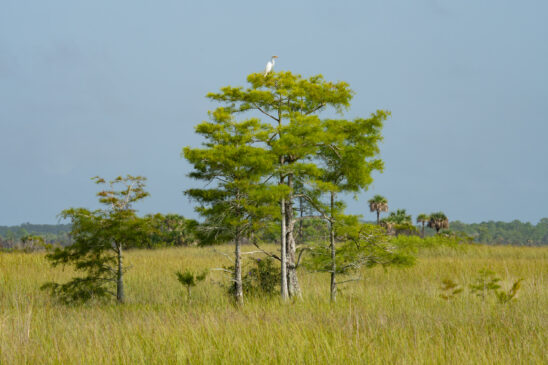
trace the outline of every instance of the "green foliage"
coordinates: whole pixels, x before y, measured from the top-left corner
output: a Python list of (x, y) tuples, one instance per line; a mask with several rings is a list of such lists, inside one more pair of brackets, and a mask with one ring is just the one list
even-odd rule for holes
[[(281, 270), (279, 266), (275, 264), (275, 261), (270, 257), (251, 259), (243, 263), (243, 269), (242, 284), (244, 295), (250, 295), (255, 297), (272, 296), (279, 292), (280, 288), (280, 280)], [(234, 280), (231, 280), (231, 284), (226, 287), (229, 295), (234, 296), (236, 291), (236, 284)], [(234, 272), (234, 266), (225, 267), (226, 272)]]
[[(107, 208), (91, 211), (84, 208), (72, 208), (62, 211), (60, 215), (63, 219), (71, 219), (71, 237), (74, 243), (64, 248), (57, 248), (46, 256), (53, 266), (64, 265), (70, 265), (83, 276), (74, 278), (65, 284), (49, 283), (44, 285), (43, 289), (49, 289), (53, 294), (66, 303), (72, 303), (105, 296), (109, 294), (116, 295), (119, 302), (124, 300), (122, 275), (124, 270), (122, 263), (122, 249), (129, 247), (138, 247), (151, 236), (151, 228), (148, 219), (138, 217), (132, 206), (136, 202), (142, 199), (148, 195), (144, 189), (145, 178), (128, 175), (124, 177), (119, 177), (108, 183), (109, 188), (96, 193), (100, 201)], [(95, 176), (94, 180), (99, 184), (106, 184), (105, 180)], [(112, 289), (116, 286), (116, 294)]]
[(430, 216), (422, 213), (422, 214), (417, 215), (416, 222), (419, 223), (426, 223), (430, 220)]
[(406, 222), (408, 223), (396, 224), (393, 227), (394, 232), (396, 236), (401, 235), (418, 235), (418, 231), (416, 227), (410, 223)]
[(449, 221), (446, 215), (442, 212), (438, 212), (430, 214), (430, 218), (428, 222), (428, 227), (435, 229), (437, 233), (438, 232), (442, 229), (448, 229), (449, 227)]
[(453, 231), (463, 232), (471, 237), (477, 242), (491, 244), (502, 244), (535, 246), (544, 245), (548, 245), (548, 218), (543, 218), (535, 225), (528, 222), (521, 222), (517, 220), (510, 222), (496, 222), (492, 221), (472, 224), (466, 224), (459, 221), (450, 222)]
[[(357, 192), (366, 188), (372, 182), (371, 173), (382, 170), (383, 162), (377, 158), (383, 123), (390, 113), (380, 110), (368, 118), (342, 119), (321, 119), (318, 115), (320, 111), (330, 107), (340, 114), (349, 107), (353, 92), (345, 82), (329, 83), (320, 75), (306, 79), (288, 72), (270, 73), (266, 78), (261, 74), (250, 74), (247, 79), (250, 87), (224, 87), (217, 93), (208, 94), (209, 98), (224, 105), (210, 113), (212, 121), (199, 124), (195, 130), (206, 139), (202, 149), (184, 148), (184, 156), (195, 167), (190, 176), (212, 184), (210, 189), (190, 189), (185, 193), (199, 203), (197, 210), (205, 219), (198, 235), (202, 244), (224, 242), (247, 236), (252, 232), (269, 231), (273, 220), (283, 220), (289, 229), (280, 240), (288, 245), (283, 251), (291, 261), (295, 255), (295, 223), (294, 200), (299, 197), (301, 206), (316, 218), (325, 218), (329, 210), (325, 195), (335, 195), (340, 192)], [(287, 265), (290, 284), (289, 292), (299, 292), (294, 262), (281, 262), (285, 269)], [(261, 113), (266, 120), (265, 124), (256, 118), (236, 120), (245, 112)], [(335, 202), (338, 211), (342, 209), (340, 202)]]
[(198, 226), (198, 222), (192, 219), (187, 219), (180, 215), (174, 214), (169, 214), (165, 215), (158, 213), (153, 215), (147, 215), (146, 218), (150, 220), (150, 224), (153, 229), (151, 235), (151, 239), (146, 242), (148, 248), (162, 247), (185, 246), (191, 245), (197, 243), (196, 230)]
[(384, 220), (400, 225), (406, 225), (404, 224), (411, 225), (412, 223), (412, 216), (407, 214), (406, 209), (398, 209), (394, 212), (390, 212), (389, 216)]
[(263, 176), (269, 172), (273, 163), (272, 156), (256, 145), (268, 137), (269, 126), (260, 123), (256, 118), (237, 122), (228, 108), (219, 108), (210, 114), (212, 121), (199, 124), (196, 128), (196, 132), (206, 138), (202, 148), (185, 147), (183, 151), (184, 157), (195, 167), (189, 176), (207, 183), (208, 188), (187, 189), (184, 193), (198, 203), (196, 210), (206, 221), (196, 228), (196, 235), (200, 244), (208, 244), (228, 242), (238, 237), (244, 237), (258, 227), (265, 216), (277, 213), (267, 204), (276, 192), (267, 185), (260, 183)]
[(418, 235), (418, 231), (416, 227), (412, 224), (411, 216), (406, 214), (405, 209), (401, 209), (396, 212), (391, 212), (389, 216), (380, 220), (380, 226), (386, 229), (387, 233), (392, 236), (407, 235)]
[(383, 211), (388, 211), (388, 202), (386, 198), (380, 195), (376, 195), (368, 201), (370, 207), (370, 211), (373, 212), (378, 210)]
[(207, 270), (199, 274), (194, 273), (188, 269), (183, 272), (180, 271), (176, 272), (176, 276), (179, 282), (183, 285), (188, 287), (192, 287), (196, 286), (197, 282), (203, 281), (206, 277), (208, 272), (207, 271)]
[(383, 212), (387, 212), (389, 208), (388, 206), (388, 202), (386, 198), (380, 195), (375, 195), (373, 198), (368, 201), (369, 207), (371, 212), (376, 212), (377, 216), (377, 224), (380, 224), (380, 213)]
[[(543, 218), (536, 224), (516, 220), (508, 222), (493, 221), (467, 224), (460, 221), (451, 221), (451, 233), (457, 235), (461, 234), (465, 235), (475, 242), (490, 244), (503, 244), (525, 246), (533, 246), (548, 245), (548, 218)], [(0, 245), (5, 248), (11, 248), (23, 238), (19, 234), (25, 230), (31, 235), (42, 237), (47, 244), (59, 244), (63, 246), (70, 244), (69, 231), (70, 233), (70, 224), (44, 225), (26, 223), (19, 226), (0, 226), (0, 235), (3, 239)], [(325, 238), (328, 234), (325, 222), (320, 219), (310, 219), (303, 222), (305, 229), (303, 242), (314, 241)], [(270, 231), (260, 238), (267, 242), (274, 242), (279, 239), (279, 225), (272, 225)], [(422, 216), (426, 217), (424, 222), (428, 222), (429, 216), (425, 214), (419, 214), (416, 219), (418, 224), (422, 224)], [(184, 235), (184, 245), (191, 242), (187, 239), (194, 234), (191, 229), (189, 236)], [(436, 232), (431, 229), (425, 229), (428, 235)], [(185, 218), (186, 222), (190, 221), (197, 222)], [(162, 243), (157, 246), (162, 247)]]
[(456, 295), (462, 292), (463, 292), (463, 288), (459, 285), (450, 279), (444, 279), (440, 288), (442, 292), (440, 295), (441, 298), (447, 300), (453, 299)]
[(515, 281), (510, 289), (506, 291), (499, 289), (501, 288), (500, 283), (501, 279), (497, 277), (493, 271), (486, 269), (481, 269), (474, 282), (470, 286), (471, 292), (483, 300), (485, 300), (489, 293), (493, 293), (501, 305), (509, 302), (514, 299), (521, 287), (522, 278)]
[(178, 280), (181, 284), (187, 288), (187, 297), (189, 301), (191, 298), (191, 287), (197, 286), (197, 283), (203, 281), (207, 277), (208, 271), (206, 270), (200, 273), (196, 273), (186, 269), (184, 272), (178, 271), (175, 274)]
[(76, 304), (86, 302), (92, 299), (98, 299), (103, 298), (109, 295), (114, 295), (114, 293), (109, 290), (108, 287), (101, 282), (98, 277), (95, 278), (89, 277), (80, 277), (74, 278), (68, 282), (61, 284), (53, 282), (48, 282), (41, 286), (41, 289), (48, 291), (54, 296), (62, 302), (66, 304)]
[(502, 280), (494, 275), (496, 274), (492, 271), (487, 269), (483, 269), (479, 271), (479, 275), (475, 279), (474, 283), (470, 284), (470, 288), (472, 293), (484, 300), (490, 291), (495, 291), (501, 287), (498, 283)]
[[(356, 223), (351, 225), (346, 222), (346, 226), (340, 225), (338, 231), (338, 242), (336, 248), (336, 273), (346, 275), (359, 271), (363, 267), (368, 268), (380, 265), (384, 267), (393, 266), (410, 266), (414, 264), (415, 259), (411, 252), (404, 247), (399, 247), (391, 244), (390, 239), (382, 228), (373, 225)], [(331, 254), (329, 245), (324, 242), (318, 242), (310, 244), (310, 250), (305, 257), (303, 265), (312, 271), (331, 272)]]
[(30, 236), (39, 237), (44, 240), (44, 245), (55, 245), (59, 244), (64, 246), (70, 243), (69, 233), (70, 229), (70, 224), (44, 225), (25, 223), (18, 226), (0, 226), (0, 248), (20, 250), (24, 250), (26, 246), (22, 240), (26, 237)]
[(49, 244), (46, 243), (43, 237), (34, 235), (26, 235), (28, 236), (24, 236), (21, 240), (23, 247), (22, 245), (22, 250), (25, 252), (30, 252), (53, 248), (53, 245)]
[(521, 287), (521, 283), (524, 279), (519, 279), (513, 283), (511, 287), (508, 291), (499, 290), (495, 291), (495, 294), (497, 298), (499, 303), (504, 304), (509, 302), (513, 299), (514, 299)]
[(262, 259), (256, 259), (252, 260), (252, 266), (245, 274), (242, 279), (244, 292), (248, 295), (259, 296), (272, 296), (279, 292), (280, 280), (280, 270), (279, 265), (275, 265), (274, 259), (267, 257)]

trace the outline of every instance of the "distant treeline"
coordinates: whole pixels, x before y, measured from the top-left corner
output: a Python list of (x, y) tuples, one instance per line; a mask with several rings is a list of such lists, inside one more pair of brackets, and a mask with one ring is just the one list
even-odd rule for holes
[[(33, 251), (43, 249), (50, 245), (57, 246), (55, 245), (67, 246), (73, 243), (70, 236), (71, 224), (43, 225), (25, 223), (17, 226), (0, 226), (0, 249)], [(190, 245), (197, 241), (194, 235), (195, 229), (198, 223), (194, 220), (185, 218), (176, 214), (156, 214), (143, 217), (148, 223), (151, 232), (140, 242), (138, 246), (127, 247), (130, 248), (151, 248)]]
[(19, 241), (28, 236), (39, 236), (43, 238), (46, 243), (59, 243), (63, 245), (66, 245), (70, 243), (69, 233), (71, 228), (71, 224), (58, 224), (54, 225), (46, 224), (38, 224), (24, 223), (17, 226), (0, 226), (0, 237), (2, 241), (13, 242)]
[[(524, 245), (533, 246), (548, 245), (548, 218), (543, 218), (535, 225), (528, 222), (523, 222), (516, 220), (509, 222), (492, 221), (468, 224), (458, 221), (450, 222), (450, 230), (454, 232), (462, 232), (469, 236), (476, 242), (490, 244)], [(30, 235), (43, 237), (46, 243), (58, 243), (64, 246), (70, 244), (70, 224), (61, 224), (53, 225), (25, 223), (17, 226), (0, 226), (0, 241), (5, 243), (19, 241)], [(303, 242), (316, 239), (326, 239), (328, 232), (324, 224), (320, 220), (304, 221), (303, 225), (297, 226), (297, 240)], [(267, 233), (262, 238), (268, 241), (275, 241), (278, 228), (273, 228), (272, 237)], [(426, 228), (426, 235), (434, 235), (435, 230)], [(179, 227), (185, 227), (186, 233), (182, 236), (189, 236), (188, 228), (183, 224)], [(185, 222), (185, 218), (172, 215), (170, 217), (176, 217)], [(173, 226), (169, 231), (174, 232)], [(160, 241), (167, 241), (165, 238)]]
[(468, 224), (457, 221), (451, 222), (450, 229), (456, 232), (462, 232), (470, 236), (477, 242), (492, 244), (524, 245), (533, 246), (548, 245), (548, 218), (543, 218), (535, 225), (528, 222), (520, 222), (518, 219), (511, 222), (499, 222), (491, 221), (479, 223)]

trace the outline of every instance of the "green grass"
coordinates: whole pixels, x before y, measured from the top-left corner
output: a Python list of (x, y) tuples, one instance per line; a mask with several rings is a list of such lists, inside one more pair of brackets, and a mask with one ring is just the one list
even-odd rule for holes
[[(329, 304), (329, 284), (327, 275), (299, 272), (305, 296), (302, 301), (282, 305), (278, 299), (246, 299), (245, 308), (235, 309), (219, 284), (223, 279), (221, 272), (213, 272), (206, 281), (193, 288), (193, 301), (187, 302), (184, 289), (177, 281), (174, 272), (186, 268), (197, 270), (231, 264), (226, 258), (209, 248), (186, 248), (128, 252), (126, 261), (132, 266), (126, 277), (127, 303), (123, 305), (92, 303), (81, 306), (69, 307), (57, 303), (39, 288), (47, 280), (65, 281), (73, 273), (68, 269), (52, 269), (41, 254), (0, 253), (0, 363), (82, 363), (87, 364), (110, 363), (140, 364), (173, 363), (238, 363), (447, 364), (548, 364), (548, 248), (476, 247), (464, 249), (441, 248), (421, 251), (416, 267), (404, 269), (370, 269), (363, 272), (364, 280), (343, 285), (336, 304)], [(499, 304), (493, 297), (483, 302), (467, 290), (448, 302), (439, 297), (441, 281), (448, 277), (466, 287), (483, 267), (496, 271), (506, 289), (518, 278), (525, 279), (518, 298), (510, 304)], [(216, 250), (231, 253), (232, 247), (224, 246)]]

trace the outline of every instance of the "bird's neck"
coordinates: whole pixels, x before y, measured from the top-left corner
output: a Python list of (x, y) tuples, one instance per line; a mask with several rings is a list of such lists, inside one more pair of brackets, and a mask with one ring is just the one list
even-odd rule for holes
[(274, 66), (275, 62), (275, 58), (272, 58), (271, 61), (271, 62)]

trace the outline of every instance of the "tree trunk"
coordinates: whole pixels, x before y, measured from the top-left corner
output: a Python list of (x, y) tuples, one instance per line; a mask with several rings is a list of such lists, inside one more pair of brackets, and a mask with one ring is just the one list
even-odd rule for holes
[(302, 296), (297, 276), (296, 259), (296, 244), (294, 236), (294, 230), (296, 221), (294, 217), (292, 196), (293, 192), (293, 183), (292, 176), (289, 174), (287, 183), (290, 190), (290, 195), (286, 203), (285, 213), (287, 218), (287, 251), (288, 285), (288, 290), (290, 297), (296, 297), (301, 298)]
[(241, 240), (239, 234), (235, 237), (235, 257), (234, 276), (234, 280), (235, 290), (234, 294), (236, 303), (239, 305), (243, 305), (243, 289), (242, 284), (241, 261)]
[(425, 222), (422, 222), (422, 224), (421, 237), (424, 238), (424, 232), (425, 226)]
[(380, 225), (380, 211), (378, 210), (376, 211), (377, 215), (377, 225)]
[(280, 236), (281, 248), (281, 256), (280, 254), (281, 262), (281, 296), (284, 301), (288, 299), (289, 295), (288, 296), (287, 273), (287, 258), (286, 254), (287, 250), (286, 239), (286, 218), (285, 209), (286, 207), (284, 198), (282, 198), (280, 202), (281, 216), (281, 232)]
[(123, 303), (125, 300), (124, 290), (123, 275), (123, 265), (122, 258), (123, 260), (122, 251), (122, 244), (118, 244), (120, 245), (117, 245), (117, 259), (118, 263), (117, 276), (117, 299), (118, 303)]
[(294, 237), (293, 232), (295, 225), (295, 220), (291, 217), (294, 215), (290, 214), (287, 236), (287, 243), (288, 249), (287, 260), (287, 264), (288, 272), (287, 270), (288, 280), (288, 290), (290, 297), (296, 297), (301, 298), (302, 296), (298, 280), (296, 262), (296, 243)]
[(330, 300), (334, 303), (336, 300), (337, 287), (336, 284), (336, 252), (335, 241), (334, 220), (333, 222), (334, 216), (334, 194), (335, 193), (331, 192), (331, 207), (330, 238), (331, 262), (331, 277), (330, 296)]
[(299, 222), (299, 231), (298, 235), (299, 239), (298, 243), (301, 244), (302, 244), (304, 240), (303, 233), (303, 220), (302, 218), (304, 214), (303, 207), (303, 201), (302, 197), (299, 197), (299, 204), (300, 218), (301, 218)]

